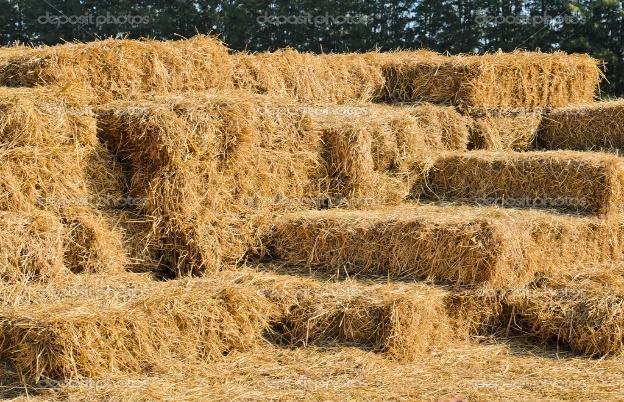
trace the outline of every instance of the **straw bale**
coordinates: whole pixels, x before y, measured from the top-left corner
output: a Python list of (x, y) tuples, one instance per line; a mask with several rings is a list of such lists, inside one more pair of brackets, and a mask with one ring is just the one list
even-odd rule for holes
[(471, 114), (472, 122), (470, 129), (470, 136), (469, 149), (482, 149), (496, 151), (526, 151), (533, 147), (542, 118), (542, 112), (539, 110), (530, 111), (520, 110), (488, 110)]
[(342, 103), (368, 102), (379, 99), (383, 93), (385, 82), (382, 67), (387, 62), (402, 59), (428, 58), (438, 54), (428, 50), (409, 51), (323, 54), (303, 53), (293, 49), (283, 49), (273, 52), (251, 53), (234, 53), (232, 57), (234, 68), (234, 87), (256, 93), (293, 99), (299, 102)]
[(64, 206), (70, 203), (88, 199), (89, 194), (85, 181), (80, 178), (84, 162), (84, 152), (68, 145), (58, 147), (20, 147), (8, 149), (0, 148), (0, 209), (7, 210), (27, 211), (42, 208), (55, 212)]
[(624, 166), (621, 158), (608, 154), (575, 152), (571, 151), (525, 152), (516, 153), (506, 152), (473, 151), (466, 153), (449, 153), (438, 158), (428, 173), (428, 196), (437, 199), (452, 201), (522, 208), (544, 208), (575, 213), (604, 216), (614, 216), (622, 211), (623, 200)]
[(109, 152), (97, 138), (96, 121), (93, 113), (90, 109), (80, 106), (80, 99), (74, 98), (69, 92), (45, 88), (22, 89), (4, 88), (0, 91), (0, 210), (37, 213), (41, 210), (49, 211), (62, 220), (64, 227), (65, 265), (74, 272), (119, 270), (124, 264), (124, 253), (119, 234), (115, 232), (99, 213), (98, 209), (114, 207), (114, 201), (122, 197), (123, 192), (122, 173)]
[(272, 331), (278, 331), (282, 341), (291, 346), (322, 345), (354, 345), (379, 352), (396, 359), (411, 359), (457, 338), (450, 327), (443, 302), (446, 292), (426, 285), (365, 285), (354, 282), (329, 285), (308, 279), (243, 270), (222, 272), (209, 279), (180, 280), (161, 283), (145, 281), (143, 277), (123, 275), (106, 281), (102, 275), (86, 275), (77, 280), (27, 290), (29, 297), (20, 296), (20, 302), (3, 303), (0, 313), (0, 335), (4, 346), (1, 357), (9, 360), (26, 384), (34, 384), (43, 379), (65, 380), (82, 377), (97, 377), (113, 373), (165, 373), (176, 360), (191, 364), (214, 360), (229, 352), (247, 350)]
[(480, 55), (462, 55), (446, 57), (440, 56), (412, 60), (405, 58), (384, 64), (383, 68), (386, 81), (386, 100), (406, 102), (424, 101), (454, 105), (465, 111), (474, 108), (556, 107), (591, 102), (596, 94), (602, 74), (596, 60), (586, 55), (568, 54), (557, 52), (551, 54), (536, 52), (515, 51), (511, 53), (495, 53)]
[(256, 343), (267, 326), (265, 318), (272, 307), (251, 288), (220, 282), (201, 281), (163, 284), (149, 293), (117, 305), (104, 307), (90, 299), (63, 300), (39, 306), (35, 305), (2, 309), (0, 313), (0, 336), (4, 345), (0, 355), (13, 364), (25, 383), (33, 384), (42, 379), (64, 380), (84, 376), (93, 378), (106, 373), (135, 372), (142, 373), (164, 371), (174, 361), (192, 362), (218, 359), (228, 352), (248, 349)]
[(4, 148), (10, 148), (20, 146), (52, 146), (71, 145), (92, 146), (97, 143), (95, 118), (90, 110), (81, 106), (80, 97), (76, 98), (73, 90), (62, 91), (58, 89), (40, 88), (0, 88), (0, 145)]
[(624, 147), (624, 129), (622, 125), (624, 110), (624, 101), (619, 99), (572, 107), (566, 107), (553, 109), (546, 114), (542, 122), (537, 139), (538, 147), (546, 149), (600, 150), (613, 150), (618, 151)]
[[(399, 145), (398, 141), (393, 141), (383, 124), (376, 124), (362, 125), (360, 121), (340, 122), (338, 121), (323, 130), (323, 141), (327, 149), (329, 188), (331, 198), (346, 199), (351, 200), (350, 205), (367, 205), (379, 203), (398, 203), (408, 195), (409, 189), (407, 184), (398, 177), (388, 177), (383, 168), (381, 171), (376, 168), (383, 164), (390, 167), (401, 158), (400, 149), (391, 145)], [(388, 150), (395, 155), (388, 155), (383, 152), (375, 152), (376, 145)], [(341, 201), (333, 201), (331, 205), (340, 205)], [(407, 149), (412, 144), (404, 143)], [(376, 161), (375, 155), (380, 156)]]
[(69, 85), (79, 85), (89, 90), (91, 94), (89, 101), (97, 103), (115, 99), (126, 99), (140, 93), (153, 91), (166, 92), (230, 87), (232, 79), (232, 67), (227, 48), (214, 37), (198, 35), (190, 39), (173, 41), (110, 39), (84, 43), (71, 43), (48, 47), (34, 48), (3, 60), (0, 66), (0, 85), (9, 86), (25, 86), (29, 87), (50, 84), (62, 87)]
[(332, 283), (322, 280), (272, 273), (274, 266), (270, 265), (263, 267), (264, 272), (239, 268), (235, 271), (224, 271), (218, 275), (240, 284), (247, 284), (254, 287), (276, 307), (271, 318), (273, 333), (267, 334), (274, 342), (292, 347), (351, 345), (384, 354), (390, 358), (408, 360), (427, 352), (468, 338), (469, 333), (461, 331), (465, 328), (452, 327), (446, 308), (446, 299), (448, 292), (434, 286), (423, 284), (370, 284), (349, 280)]
[(624, 335), (622, 331), (624, 324), (624, 293), (610, 289), (600, 290), (575, 288), (544, 288), (513, 294), (507, 297), (506, 301), (515, 312), (514, 322), (521, 331), (536, 337), (543, 342), (551, 342), (562, 343), (568, 346), (577, 353), (601, 357), (609, 355), (621, 355), (624, 351)]
[(270, 53), (240, 53), (232, 55), (234, 66), (234, 87), (262, 94), (291, 98), (301, 102), (322, 102), (339, 103), (369, 101), (379, 96), (383, 87), (383, 77), (374, 53), (366, 54), (337, 54), (317, 55), (310, 53), (302, 53), (292, 49), (285, 49)]
[[(105, 216), (100, 215), (99, 208), (111, 208), (108, 202), (117, 196), (111, 191), (117, 190), (111, 183), (111, 179), (109, 165), (94, 163), (91, 151), (84, 157), (85, 149), (68, 146), (60, 147), (18, 147), (5, 150), (0, 148), (0, 210), (29, 213), (38, 213), (43, 210), (53, 214), (62, 221), (64, 229), (63, 242), (65, 246), (65, 265), (74, 272), (119, 270), (125, 263), (125, 254), (121, 240), (121, 234), (112, 227)], [(103, 176), (87, 175), (89, 168), (93, 169), (92, 173), (103, 172)]]
[(62, 225), (56, 217), (50, 214), (42, 212), (22, 213), (0, 211), (0, 280), (11, 283), (35, 280), (45, 280), (57, 276), (65, 271), (65, 267), (63, 263), (63, 237), (64, 231)]
[(68, 207), (61, 212), (67, 232), (65, 236), (65, 263), (74, 273), (113, 272), (123, 271), (125, 266), (128, 262), (128, 257), (123, 242), (121, 233), (111, 226), (107, 217), (92, 208), (84, 207)]
[(44, 88), (31, 88), (27, 89), (1, 88), (0, 93), (0, 155), (2, 172), (0, 176), (2, 192), (0, 203), (1, 209), (25, 209), (34, 205), (56, 210), (67, 204), (94, 203), (108, 197), (119, 197), (121, 192), (116, 190), (120, 185), (115, 181), (119, 174), (106, 148), (98, 141), (95, 116), (91, 110), (80, 106), (80, 101), (72, 97), (71, 91), (62, 91)]
[[(380, 192), (376, 184), (402, 187), (404, 196), (407, 189), (398, 179), (411, 173), (401, 172), (398, 166), (436, 147), (440, 150), (465, 146), (467, 131), (464, 119), (453, 111), (426, 106), (421, 108), (355, 107), (346, 109), (362, 127), (350, 126), (356, 134), (331, 129), (333, 124), (343, 125), (341, 116), (346, 111), (330, 107), (295, 104), (290, 101), (239, 92), (220, 94), (208, 93), (161, 97), (156, 96), (141, 102), (117, 102), (97, 109), (101, 137), (130, 169), (130, 195), (145, 200), (143, 212), (154, 222), (155, 237), (159, 243), (158, 257), (176, 273), (216, 270), (222, 260), (232, 262), (242, 257), (249, 248), (256, 245), (262, 225), (284, 211), (323, 206), (326, 199), (357, 197), (379, 203), (396, 201), (400, 196)], [(350, 177), (358, 178), (344, 185), (340, 176), (346, 165)], [(437, 111), (449, 119), (441, 123), (428, 115)], [(364, 187), (357, 180), (367, 180)]]
[(500, 293), (499, 298), (506, 311), (501, 316), (501, 325), (505, 325), (507, 333), (526, 335), (542, 345), (556, 343), (558, 348), (561, 346), (568, 347), (575, 353), (599, 357), (610, 355), (621, 355), (624, 351), (624, 336), (621, 331), (624, 314), (624, 265), (619, 261), (608, 263), (589, 263), (582, 266), (571, 266), (557, 272), (538, 275), (535, 281), (527, 287)]
[(288, 264), (303, 264), (311, 269), (329, 272), (345, 271), (348, 275), (358, 274), (420, 280), (425, 279), (462, 286), (484, 285), (504, 288), (528, 283), (540, 272), (556, 272), (563, 267), (585, 262), (611, 261), (621, 255), (621, 228), (619, 224), (592, 217), (573, 217), (528, 210), (503, 210), (496, 208), (426, 205), (404, 206), (356, 211), (342, 210), (310, 211), (288, 214), (276, 221), (271, 232), (265, 240), (266, 250), (263, 255)]
[(437, 346), (450, 342), (456, 337), (449, 324), (444, 305), (444, 291), (425, 285), (360, 285), (356, 283), (343, 282), (314, 291), (300, 294), (296, 305), (291, 308), (288, 315), (280, 322), (282, 340), (293, 346), (322, 345), (355, 345), (384, 354), (389, 357), (401, 360), (411, 360)]

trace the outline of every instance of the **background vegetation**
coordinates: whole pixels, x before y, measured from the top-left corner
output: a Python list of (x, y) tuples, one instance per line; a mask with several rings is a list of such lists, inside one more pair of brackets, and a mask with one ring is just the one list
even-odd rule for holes
[(267, 50), (288, 47), (319, 52), (363, 51), (372, 49), (419, 48), (424, 47), (449, 53), (523, 49), (560, 50), (571, 52), (586, 52), (606, 62), (609, 83), (603, 85), (604, 94), (624, 96), (624, 2), (616, 0), (546, 1), (423, 0), (419, 1), (389, 0), (347, 0), (343, 1), (309, 0), (240, 1), (184, 0), (0, 0), (0, 43), (20, 42), (54, 44), (63, 41), (84, 41), (113, 36), (171, 38), (178, 36), (191, 36), (196, 33), (217, 33), (232, 49)]

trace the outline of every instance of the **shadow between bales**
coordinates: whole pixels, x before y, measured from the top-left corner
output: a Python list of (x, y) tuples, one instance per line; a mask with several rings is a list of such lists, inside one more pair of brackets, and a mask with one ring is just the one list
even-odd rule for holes
[(1, 360), (0, 363), (0, 399), (5, 400), (13, 399), (23, 397), (36, 397), (42, 395), (51, 388), (57, 387), (57, 385), (51, 382), (49, 383), (43, 382), (37, 386), (25, 386), (20, 380), (20, 376), (11, 364), (5, 360)]

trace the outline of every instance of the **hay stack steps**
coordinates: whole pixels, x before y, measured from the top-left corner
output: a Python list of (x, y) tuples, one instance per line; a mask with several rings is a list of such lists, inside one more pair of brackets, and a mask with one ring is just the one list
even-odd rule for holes
[[(580, 354), (622, 354), (621, 288), (616, 285), (623, 248), (622, 217), (624, 165), (617, 154), (579, 151), (620, 149), (622, 141), (617, 125), (601, 131), (620, 116), (621, 101), (592, 104), (601, 75), (597, 62), (589, 56), (524, 52), (478, 56), (447, 56), (427, 51), (315, 55), (289, 50), (261, 54), (232, 53), (215, 38), (202, 36), (173, 42), (115, 40), (37, 48), (18, 47), (0, 50), (0, 255), (0, 345), (0, 358), (10, 363), (25, 383), (122, 373), (164, 373), (173, 362), (207, 362), (266, 341), (293, 346), (355, 345), (399, 359), (411, 359), (452, 342), (469, 342), (472, 335), (517, 328), (540, 342), (561, 341)], [(163, 282), (125, 270), (146, 271), (177, 280)], [(328, 284), (327, 276), (356, 278)], [(362, 283), (383, 276), (387, 285)], [(579, 282), (578, 271), (590, 278)], [(65, 294), (81, 288), (80, 296)]]

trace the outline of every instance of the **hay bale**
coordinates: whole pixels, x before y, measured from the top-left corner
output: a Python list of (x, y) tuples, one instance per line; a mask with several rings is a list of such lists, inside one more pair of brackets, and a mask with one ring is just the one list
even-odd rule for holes
[(119, 181), (120, 176), (114, 165), (110, 165), (106, 149), (100, 144), (94, 148), (86, 148), (71, 146), (36, 146), (30, 147), (0, 148), (0, 209), (7, 210), (29, 211), (35, 209), (43, 209), (57, 213), (68, 207), (74, 206), (98, 208), (114, 208), (116, 200), (122, 199), (123, 186)]
[(448, 206), (421, 205), (354, 211), (341, 210), (311, 211), (288, 214), (278, 220), (265, 241), (267, 249), (263, 256), (289, 264), (302, 264), (316, 270), (328, 272), (344, 271), (349, 275), (359, 274), (420, 280), (424, 279), (464, 286), (484, 284), (502, 288), (522, 285), (532, 281), (537, 272), (557, 272), (561, 267), (592, 261), (611, 261), (621, 255), (621, 230), (619, 225), (601, 219), (573, 217), (530, 211)]
[(444, 303), (448, 318), (457, 335), (469, 340), (486, 336), (509, 336), (507, 326), (509, 322), (510, 314), (508, 307), (504, 302), (504, 295), (508, 293), (508, 289), (494, 289), (490, 287), (479, 287), (470, 289), (459, 289), (448, 292), (445, 296)]
[(392, 359), (409, 360), (428, 352), (468, 338), (468, 334), (458, 328), (452, 327), (446, 307), (446, 298), (450, 292), (425, 284), (370, 284), (352, 280), (332, 282), (293, 275), (273, 274), (276, 266), (269, 264), (259, 267), (261, 271), (238, 268), (234, 271), (224, 271), (219, 275), (240, 284), (252, 285), (276, 307), (271, 319), (273, 331), (268, 338), (279, 344), (294, 347), (321, 346), (355, 346), (383, 354)]
[(471, 114), (472, 121), (470, 131), (469, 149), (481, 149), (495, 151), (524, 151), (528, 150), (532, 147), (538, 131), (542, 118), (542, 110), (527, 111), (487, 110), (480, 112)]
[[(105, 173), (111, 173), (106, 165), (91, 164), (93, 155), (89, 152), (84, 156), (85, 150), (67, 146), (61, 147), (19, 147), (6, 150), (0, 149), (0, 210), (29, 213), (37, 213), (42, 210), (52, 214), (62, 221), (64, 229), (63, 240), (65, 251), (65, 265), (74, 272), (109, 272), (122, 269), (125, 262), (125, 254), (120, 233), (114, 230), (98, 208), (112, 208), (102, 201), (110, 198), (112, 189), (106, 185), (109, 180), (106, 176), (87, 176), (85, 165)], [(101, 188), (93, 189), (99, 183), (103, 184)]]
[(619, 260), (611, 263), (589, 263), (580, 267), (575, 266), (553, 273), (539, 275), (533, 283), (526, 288), (503, 293), (501, 299), (506, 311), (503, 320), (509, 331), (531, 337), (543, 344), (555, 344), (571, 348), (575, 353), (598, 357), (624, 354), (624, 336), (621, 331), (624, 317), (624, 264)]
[(73, 203), (79, 204), (84, 203), (89, 199), (89, 193), (85, 181), (81, 179), (85, 159), (84, 152), (68, 146), (60, 147), (20, 147), (8, 149), (0, 148), (0, 210), (29, 211), (42, 208), (52, 212), (57, 212), (62, 208)]
[(613, 150), (618, 151), (624, 147), (624, 130), (621, 126), (624, 112), (624, 100), (613, 100), (572, 107), (557, 108), (550, 111), (546, 114), (540, 127), (537, 139), (537, 147), (545, 149), (599, 150)]
[(544, 343), (556, 342), (569, 346), (574, 352), (587, 355), (601, 357), (612, 355), (622, 355), (624, 351), (624, 335), (622, 331), (624, 324), (624, 295), (620, 292), (615, 292), (611, 289), (606, 289), (602, 291), (574, 288), (555, 289), (551, 288), (543, 288), (511, 294), (506, 299), (506, 303), (515, 311), (514, 322), (518, 330), (535, 337)]
[(384, 354), (391, 358), (402, 360), (411, 360), (435, 347), (452, 341), (456, 336), (450, 327), (443, 301), (445, 292), (426, 285), (359, 285), (355, 283), (343, 282), (319, 290), (309, 291), (299, 295), (297, 303), (281, 321), (280, 332), (284, 342), (296, 346), (319, 345), (355, 345)]
[(22, 146), (58, 146), (69, 145), (92, 146), (97, 143), (96, 130), (96, 122), (92, 111), (82, 106), (80, 94), (76, 94), (73, 90), (62, 91), (58, 89), (42, 88), (0, 88), (0, 143), (3, 148), (10, 148)]
[(102, 199), (119, 195), (116, 168), (107, 150), (98, 140), (95, 116), (90, 109), (82, 107), (80, 100), (72, 97), (71, 92), (42, 88), (23, 89), (1, 88), (0, 93), (0, 155), (2, 172), (0, 176), (2, 192), (0, 209), (25, 209), (34, 205), (55, 211), (67, 204), (96, 204)]
[(260, 94), (289, 98), (302, 102), (343, 103), (381, 101), (385, 93), (386, 79), (383, 68), (387, 64), (396, 64), (404, 60), (418, 60), (445, 59), (445, 57), (435, 52), (427, 50), (331, 54), (320, 54), (304, 53), (291, 49), (283, 49), (275, 52), (251, 53), (236, 53), (232, 55), (234, 66), (234, 87)]
[(122, 272), (129, 260), (122, 240), (122, 234), (111, 226), (106, 216), (91, 208), (85, 207), (69, 207), (62, 211), (63, 222), (67, 232), (64, 239), (65, 256), (65, 262), (68, 268), (74, 273), (117, 272)]
[[(323, 142), (327, 148), (327, 162), (328, 170), (327, 175), (329, 182), (327, 186), (332, 205), (340, 205), (348, 200), (349, 205), (355, 206), (398, 203), (408, 195), (409, 189), (407, 184), (398, 177), (389, 177), (384, 173), (390, 169), (377, 169), (384, 165), (392, 168), (402, 157), (400, 149), (392, 147), (391, 133), (381, 124), (370, 123), (362, 126), (361, 121), (349, 122), (344, 122), (337, 121), (322, 130)], [(387, 155), (383, 152), (375, 152), (376, 145), (388, 149), (395, 155)], [(405, 151), (412, 144), (405, 144)], [(376, 161), (375, 155), (380, 156)], [(394, 144), (399, 144), (395, 139)]]
[(361, 54), (335, 54), (317, 55), (310, 53), (302, 53), (292, 49), (285, 49), (273, 52), (251, 54), (247, 53), (240, 53), (232, 55), (234, 66), (234, 86), (251, 92), (295, 99), (300, 102), (326, 102), (333, 103), (366, 102), (378, 97), (383, 88), (384, 80), (375, 53)]
[(132, 104), (112, 107), (100, 113), (102, 136), (107, 137), (113, 149), (119, 150), (120, 158), (131, 167), (131, 196), (145, 200), (144, 209), (147, 215), (153, 217), (164, 260), (175, 272), (180, 267), (198, 264), (199, 270), (216, 268), (223, 252), (240, 255), (244, 254), (244, 243), (252, 230), (249, 217), (262, 218), (261, 212), (269, 210), (275, 205), (279, 208), (289, 208), (289, 204), (300, 202), (309, 191), (318, 163), (320, 140), (315, 134), (302, 132), (299, 128), (301, 116), (269, 112), (262, 104), (241, 96), (235, 97), (214, 95), (205, 97), (199, 102), (190, 97), (171, 98), (168, 102), (143, 102), (139, 108)]
[(437, 159), (430, 170), (428, 177), (428, 197), (451, 201), (521, 208), (546, 208), (561, 211), (603, 216), (614, 216), (622, 211), (623, 200), (624, 166), (621, 158), (606, 154), (556, 151), (546, 152), (523, 152), (519, 153), (474, 151), (467, 153), (449, 153)]
[(248, 349), (254, 345), (268, 326), (266, 319), (272, 307), (253, 288), (216, 281), (202, 281), (191, 283), (185, 281), (180, 283), (160, 284), (149, 293), (140, 295), (127, 302), (105, 307), (90, 299), (67, 299), (38, 306), (29, 305), (3, 309), (0, 313), (0, 336), (3, 346), (0, 356), (14, 365), (25, 384), (34, 384), (43, 379), (64, 380), (80, 377), (96, 377), (106, 373), (151, 372), (163, 372), (175, 361), (196, 362), (200, 360), (214, 360), (231, 351)]
[(35, 280), (48, 280), (66, 271), (63, 262), (63, 228), (58, 220), (52, 215), (44, 212), (20, 213), (0, 211), (0, 279), (11, 283)]
[[(423, 118), (439, 109), (427, 106), (422, 108), (355, 107), (347, 109), (361, 126), (351, 125), (356, 135), (332, 129), (332, 124), (343, 126), (341, 112), (332, 107), (295, 104), (290, 101), (238, 92), (216, 94), (210, 93), (151, 98), (139, 103), (118, 102), (98, 108), (100, 135), (130, 168), (130, 190), (132, 196), (145, 200), (143, 212), (153, 218), (155, 237), (159, 243), (158, 257), (176, 273), (200, 272), (217, 269), (221, 261), (232, 262), (241, 258), (250, 248), (256, 246), (262, 226), (285, 211), (316, 207), (337, 194), (348, 201), (349, 196), (386, 201), (390, 197), (379, 190), (379, 185), (402, 186), (397, 179), (411, 173), (402, 171), (397, 167), (423, 153), (466, 145), (467, 129), (461, 116), (447, 109), (440, 110), (438, 115), (449, 117), (448, 122), (440, 123), (433, 117)], [(338, 176), (346, 165), (349, 177), (358, 178), (345, 185), (331, 175)], [(359, 185), (357, 180), (370, 177), (376, 185)], [(437, 121), (430, 128), (429, 121)]]
[(63, 302), (73, 302), (86, 299), (102, 308), (119, 306), (120, 304), (127, 303), (143, 295), (150, 294), (159, 284), (151, 274), (143, 273), (113, 272), (115, 273), (87, 273), (79, 275), (71, 274), (54, 276), (53, 280), (42, 281), (14, 282), (0, 281), (0, 309), (13, 308), (21, 308), (26, 309), (30, 306), (42, 306)]
[(463, 110), (469, 110), (475, 108), (517, 108), (556, 107), (591, 102), (596, 94), (602, 74), (596, 60), (586, 55), (568, 55), (560, 52), (550, 53), (515, 51), (511, 53), (495, 53), (479, 55), (438, 56), (412, 60), (403, 57), (394, 62), (388, 62), (383, 65), (383, 71), (386, 81), (386, 90), (385, 99), (390, 101), (411, 102), (422, 101), (454, 105)]
[(226, 47), (214, 37), (198, 35), (190, 39), (175, 41), (133, 40), (103, 40), (86, 43), (71, 43), (54, 46), (29, 49), (2, 60), (0, 64), (0, 86), (27, 86), (52, 85), (63, 87), (70, 85), (79, 85), (91, 92), (90, 101), (96, 103), (116, 99), (126, 99), (141, 93), (154, 91), (167, 92), (230, 87), (232, 79), (232, 67)]

